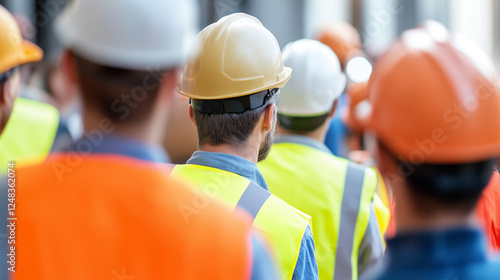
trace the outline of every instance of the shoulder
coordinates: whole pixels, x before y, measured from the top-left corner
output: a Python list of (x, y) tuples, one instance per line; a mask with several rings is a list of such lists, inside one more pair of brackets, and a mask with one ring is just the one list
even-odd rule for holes
[(305, 230), (309, 225), (312, 217), (292, 206), (277, 196), (272, 193), (269, 198), (269, 206), (272, 207), (271, 214), (273, 211), (275, 216), (287, 217), (288, 221), (292, 221), (299, 225)]

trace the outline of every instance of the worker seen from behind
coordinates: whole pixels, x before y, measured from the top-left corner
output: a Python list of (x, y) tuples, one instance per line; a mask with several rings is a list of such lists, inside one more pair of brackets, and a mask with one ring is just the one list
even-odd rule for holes
[[(35, 62), (41, 60), (43, 55), (42, 50), (32, 43), (22, 38), (22, 34), (19, 26), (13, 17), (5, 8), (1, 7), (0, 14), (1, 19), (2, 41), (0, 48), (0, 81), (1, 85), (0, 114), (0, 131), (2, 135), (0, 139), (0, 162), (4, 167), (10, 161), (28, 161), (33, 162), (43, 160), (50, 150), (58, 123), (58, 111), (50, 105), (22, 97), (18, 97), (20, 89), (24, 89), (22, 80), (30, 66), (29, 62)], [(5, 175), (6, 169), (1, 169), (0, 176)]]
[[(288, 44), (283, 51), (284, 65), (293, 69), (293, 75), (282, 91), (280, 102), (277, 109), (278, 123), (277, 135), (268, 157), (258, 165), (268, 184), (271, 192), (298, 209), (311, 215), (313, 222), (313, 231), (320, 279), (356, 279), (383, 258), (383, 242), (373, 202), (377, 179), (374, 171), (370, 169), (336, 156), (323, 143), (331, 120), (335, 112), (338, 100), (345, 86), (346, 79), (340, 68), (338, 59), (329, 47), (315, 40), (303, 39)], [(379, 206), (385, 214), (384, 220), (388, 220), (388, 211), (381, 202)]]
[(1, 85), (0, 114), (0, 133), (3, 132), (11, 115), (14, 102), (19, 93), (20, 79), (19, 66), (23, 64), (41, 60), (43, 53), (39, 47), (28, 41), (22, 39), (20, 29), (12, 15), (2, 6), (0, 6), (0, 26), (1, 30), (0, 55), (0, 81)]
[(42, 165), (17, 169), (17, 203), (16, 214), (19, 218), (12, 227), (16, 230), (16, 242), (7, 265), (17, 279), (276, 279), (272, 263), (261, 241), (252, 235), (250, 219), (244, 211), (232, 213), (215, 202), (200, 206), (197, 215), (187, 218), (179, 210), (180, 206), (206, 200), (202, 195), (167, 177), (166, 154), (160, 147), (177, 82), (177, 74), (183, 55), (184, 25), (183, 12), (185, 1), (166, 0), (162, 1), (150, 0), (87, 0), (72, 2), (56, 20), (56, 32), (65, 47), (62, 64), (66, 76), (82, 93), (85, 136), (62, 153), (52, 154)]
[(491, 128), (500, 126), (500, 96), (498, 81), (491, 62), (481, 50), (465, 38), (450, 35), (446, 28), (439, 23), (430, 21), (417, 28), (406, 31), (376, 63), (369, 85), (369, 98), (372, 108), (368, 123), (377, 140), (377, 164), (386, 182), (391, 186), (396, 204), (397, 233), (395, 237), (387, 241), (387, 250), (383, 269), (375, 279), (500, 279), (500, 259), (488, 258), (485, 236), (476, 225), (474, 210), (483, 190), (490, 180), (497, 158), (500, 154), (500, 130)]
[[(42, 59), (43, 53), (39, 47), (28, 41), (22, 39), (21, 32), (12, 14), (0, 5), (0, 102), (0, 144), (2, 141), (4, 132), (11, 116), (15, 101), (19, 94), (20, 80), (19, 66), (23, 64), (38, 61)], [(7, 156), (9, 152), (8, 147), (2, 145), (0, 148), (0, 163), (2, 164), (0, 176), (4, 176), (8, 169), (9, 157)], [(1, 204), (4, 209), (0, 210), (0, 216), (5, 222), (6, 212), (7, 194), (3, 188), (0, 192), (2, 198), (5, 198)], [(7, 252), (8, 244), (7, 235), (0, 235), (0, 252)], [(0, 264), (6, 265), (9, 256), (3, 253), (0, 256)], [(7, 269), (0, 269), (0, 278), (6, 279)]]
[[(271, 146), (276, 120), (276, 104), (279, 98), (279, 91), (289, 79), (292, 69), (283, 66), (279, 45), (273, 35), (254, 17), (241, 13), (236, 13), (225, 17), (203, 29), (195, 39), (183, 72), (181, 84), (178, 89), (181, 94), (190, 97), (189, 115), (192, 123), (197, 127), (199, 150), (195, 152), (185, 165), (177, 165), (172, 172), (172, 176), (185, 179), (211, 196), (220, 198), (231, 209), (242, 207), (254, 217), (253, 226), (266, 236), (275, 250), (278, 265), (282, 274), (280, 279), (318, 279), (317, 266), (314, 254), (314, 244), (309, 223), (311, 218), (297, 210), (269, 192), (267, 183), (255, 164), (266, 157)], [(184, 208), (186, 215), (191, 215), (197, 213), (190, 208)]]

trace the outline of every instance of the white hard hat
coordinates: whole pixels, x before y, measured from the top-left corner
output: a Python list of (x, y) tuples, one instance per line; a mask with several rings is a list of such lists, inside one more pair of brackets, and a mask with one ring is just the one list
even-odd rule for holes
[(186, 17), (192, 13), (186, 9), (193, 9), (192, 1), (166, 0), (73, 0), (56, 19), (55, 31), (65, 47), (73, 50), (84, 58), (109, 66), (136, 70), (165, 69), (182, 64), (185, 56), (185, 41), (188, 28), (193, 26)]
[(281, 90), (281, 94), (277, 112), (284, 115), (302, 117), (318, 116), (327, 113), (332, 107), (333, 103), (341, 94), (345, 87), (346, 81), (345, 73), (342, 73), (339, 61), (334, 52), (327, 46), (315, 40), (306, 39), (302, 39), (286, 45), (283, 51), (283, 61), (284, 65), (293, 69), (293, 75), (286, 85)]

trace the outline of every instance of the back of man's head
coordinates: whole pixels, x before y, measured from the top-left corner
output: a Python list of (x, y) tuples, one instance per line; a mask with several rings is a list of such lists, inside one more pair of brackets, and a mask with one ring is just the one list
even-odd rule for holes
[(341, 96), (346, 84), (346, 78), (344, 74), (341, 70), (339, 60), (333, 51), (327, 46), (317, 41), (308, 39), (303, 39), (287, 44), (283, 51), (283, 57), (284, 65), (294, 69), (293, 74), (286, 86), (281, 90), (282, 94), (278, 108), (278, 117), (280, 126), (285, 129), (299, 133), (313, 131), (322, 125), (332, 113), (335, 101)]
[(496, 158), (500, 153), (500, 131), (496, 128), (500, 126), (500, 96), (497, 84), (498, 80), (492, 64), (483, 52), (470, 42), (462, 38), (451, 36), (443, 25), (435, 22), (427, 22), (421, 27), (404, 32), (399, 40), (377, 61), (369, 85), (369, 96), (372, 109), (368, 127), (377, 136), (381, 171), (389, 183), (403, 182), (409, 193), (408, 198), (415, 209), (427, 216), (439, 213), (453, 212), (457, 214), (470, 214), (492, 173)]
[(80, 86), (85, 106), (95, 106), (104, 116), (116, 121), (130, 121), (143, 119), (150, 111), (157, 98), (157, 93), (165, 77), (169, 77), (183, 63), (185, 43), (189, 25), (189, 6), (185, 1), (165, 0), (133, 0), (129, 1), (109, 0), (105, 1), (95, 0), (77, 1), (71, 2), (56, 20), (56, 33), (65, 47), (75, 72), (75, 80)]
[[(267, 109), (276, 104), (279, 97), (279, 88), (283, 87), (290, 77), (291, 69), (283, 66), (279, 45), (273, 35), (254, 17), (241, 13), (237, 13), (222, 18), (218, 21), (208, 26), (198, 34), (189, 52), (188, 59), (183, 72), (181, 84), (178, 89), (179, 93), (190, 98), (193, 115), (198, 131), (199, 145), (227, 145), (237, 147), (245, 146), (250, 136), (263, 115), (272, 115), (275, 121), (275, 114)], [(266, 137), (266, 142), (272, 142), (272, 137)], [(266, 134), (272, 136), (273, 129)]]

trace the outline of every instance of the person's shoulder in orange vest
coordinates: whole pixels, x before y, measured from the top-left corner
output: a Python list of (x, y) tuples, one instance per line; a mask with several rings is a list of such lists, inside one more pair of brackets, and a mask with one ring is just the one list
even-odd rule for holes
[(480, 221), (483, 225), (489, 240), (490, 246), (493, 250), (500, 251), (500, 176), (498, 171), (496, 170), (493, 174), (490, 181), (488, 185), (484, 191), (477, 206), (477, 214)]
[[(17, 191), (16, 228), (17, 235), (16, 250), (17, 261), (16, 279), (229, 279), (249, 279), (252, 272), (252, 256), (250, 224), (244, 214), (232, 214), (203, 195), (184, 187), (181, 183), (168, 178), (168, 172), (160, 165), (121, 156), (99, 155), (87, 155), (78, 164), (68, 165), (71, 154), (52, 155), (43, 165), (19, 169), (16, 175), (18, 179)], [(62, 166), (71, 169), (61, 178), (54, 169)]]

